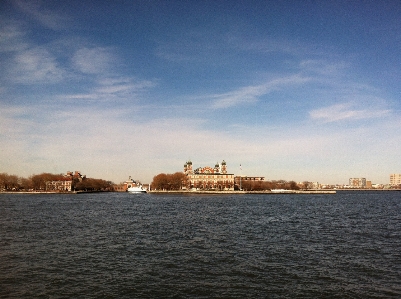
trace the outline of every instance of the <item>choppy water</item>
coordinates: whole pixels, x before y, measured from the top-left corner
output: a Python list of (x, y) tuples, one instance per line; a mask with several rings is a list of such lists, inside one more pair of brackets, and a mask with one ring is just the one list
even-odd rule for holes
[(7, 298), (401, 298), (401, 192), (339, 192), (335, 195), (247, 195), (189, 196), (115, 193), (71, 195), (16, 195), (0, 194), (0, 298)]

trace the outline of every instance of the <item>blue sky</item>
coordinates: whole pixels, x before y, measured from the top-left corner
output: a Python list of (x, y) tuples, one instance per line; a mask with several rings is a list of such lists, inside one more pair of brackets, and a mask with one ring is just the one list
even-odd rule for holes
[(225, 159), (229, 173), (239, 174), (242, 164), (242, 175), (263, 176), (270, 180), (316, 181), (322, 183), (347, 183), (350, 177), (365, 177), (375, 183), (389, 183), (389, 173), (401, 173), (401, 1), (102, 1), (17, 1), (0, 1), (0, 171), (25, 177), (43, 172), (61, 173), (78, 170), (90, 177), (109, 179), (117, 183), (131, 176), (144, 182), (150, 182), (155, 174), (182, 171), (184, 163), (190, 159), (195, 167), (211, 166)]

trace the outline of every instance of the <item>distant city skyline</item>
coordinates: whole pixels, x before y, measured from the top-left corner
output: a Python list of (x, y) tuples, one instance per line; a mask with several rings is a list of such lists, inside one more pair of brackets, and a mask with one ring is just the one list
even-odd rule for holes
[(230, 173), (263, 177), (267, 180), (286, 180), (346, 184), (350, 178), (365, 178), (373, 183), (388, 184), (390, 174), (401, 173), (401, 81), (401, 1), (247, 1), (139, 1), (125, 2), (95, 1), (40, 1), (6, 0), (0, 3), (0, 171), (25, 177), (43, 172), (64, 173), (68, 170), (81, 170), (90, 177), (105, 178), (117, 183), (125, 180), (130, 176), (144, 182), (151, 182), (154, 175), (182, 171), (183, 164), (190, 158), (194, 163), (194, 168), (213, 164), (224, 159)]

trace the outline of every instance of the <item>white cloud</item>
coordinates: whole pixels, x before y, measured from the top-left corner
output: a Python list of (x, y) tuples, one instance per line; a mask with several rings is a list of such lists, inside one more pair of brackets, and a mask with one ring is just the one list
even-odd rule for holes
[[(2, 145), (0, 167), (4, 171), (24, 176), (45, 171), (57, 173), (73, 170), (80, 170), (89, 176), (108, 179), (118, 182), (124, 180), (129, 175), (149, 183), (153, 176), (161, 172), (170, 173), (180, 171), (185, 160), (190, 158), (196, 166), (210, 165), (223, 159), (227, 161), (230, 171), (237, 173), (236, 165), (242, 163), (245, 175), (263, 175), (270, 179), (288, 179), (315, 180), (329, 182), (337, 182), (341, 175), (347, 178), (350, 171), (363, 173), (365, 169), (384, 159), (391, 159), (391, 153), (398, 150), (400, 138), (397, 134), (383, 134), (383, 132), (397, 132), (400, 127), (399, 117), (377, 127), (356, 128), (342, 131), (331, 128), (317, 128), (312, 124), (304, 124), (298, 127), (285, 128), (277, 127), (251, 127), (242, 129), (246, 134), (228, 133), (224, 126), (219, 129), (205, 130), (203, 126), (207, 119), (179, 117), (152, 119), (140, 118), (141, 113), (131, 109), (127, 118), (126, 107), (117, 106), (107, 110), (94, 106), (82, 108), (73, 106), (53, 113), (47, 113), (53, 109), (43, 105), (27, 108), (3, 105), (0, 110), (0, 141)], [(335, 170), (337, 177), (333, 178), (328, 175)], [(371, 138), (378, 140), (378, 135), (381, 142), (372, 142)]]
[(65, 73), (63, 69), (59, 67), (55, 57), (45, 48), (37, 47), (31, 49), (18, 52), (14, 57), (12, 64), (9, 64), (9, 79), (18, 83), (31, 83), (56, 82), (61, 80)]
[(360, 107), (355, 107), (355, 104), (351, 103), (341, 103), (310, 111), (310, 116), (312, 119), (321, 120), (326, 123), (335, 122), (345, 120), (355, 120), (384, 117), (390, 113), (390, 110), (377, 109), (373, 108), (369, 109), (364, 109)]
[(125, 77), (115, 77), (111, 78), (101, 78), (95, 81), (93, 85), (89, 88), (87, 93), (65, 94), (56, 96), (58, 100), (82, 100), (98, 102), (104, 102), (106, 103), (111, 101), (116, 102), (121, 102), (137, 100), (138, 99), (137, 94), (144, 92), (155, 86), (154, 82), (147, 80), (137, 80), (133, 78)]
[[(244, 36), (227, 41), (221, 33), (211, 38), (209, 34), (183, 36), (170, 43), (170, 37), (156, 49), (164, 58), (179, 62), (189, 62), (181, 70), (191, 72), (207, 70), (213, 75), (211, 67), (221, 76), (217, 81), (236, 77), (223, 71), (232, 67), (243, 68), (236, 80), (242, 82), (264, 68), (254, 63), (256, 53), (268, 61), (275, 61), (267, 71), (275, 71), (288, 74), (274, 79), (241, 84), (242, 88), (232, 87), (227, 91), (204, 96), (213, 105), (206, 105), (201, 101), (189, 101), (187, 97), (175, 94), (173, 89), (190, 90), (190, 84), (181, 89), (178, 83), (169, 90), (155, 90), (160, 95), (172, 98), (171, 103), (146, 96), (145, 93), (156, 85), (154, 81), (136, 79), (133, 73), (121, 76), (116, 67), (116, 57), (112, 48), (93, 45), (78, 37), (66, 37), (38, 46), (27, 39), (22, 24), (8, 23), (0, 28), (0, 50), (8, 57), (2, 58), (3, 76), (8, 74), (11, 83), (40, 83), (26, 93), (11, 93), (9, 88), (3, 87), (2, 99), (10, 95), (19, 102), (27, 104), (26, 108), (0, 106), (0, 170), (26, 175), (43, 171), (63, 172), (67, 170), (81, 170), (87, 175), (119, 181), (130, 175), (148, 181), (157, 173), (180, 171), (184, 161), (190, 157), (199, 167), (224, 159), (235, 174), (235, 164), (254, 165), (246, 171), (248, 175), (267, 175), (272, 179), (292, 179), (299, 173), (309, 181), (309, 173), (319, 174), (326, 179), (334, 169), (339, 173), (365, 170), (376, 161), (390, 165), (401, 143), (397, 133), (400, 128), (399, 120), (385, 126), (380, 122), (366, 121), (362, 127), (344, 129), (339, 126), (316, 126), (316, 122), (331, 123), (349, 120), (367, 120), (394, 117), (384, 100), (376, 98), (381, 93), (370, 86), (354, 83), (350, 65), (332, 58), (329, 52), (323, 56), (310, 52), (311, 46), (265, 38), (260, 41)], [(223, 109), (257, 102), (268, 93), (271, 100), (268, 113), (288, 123), (274, 127), (263, 126), (266, 122), (255, 119), (244, 124), (238, 119), (240, 125), (232, 130), (233, 109), (228, 109), (224, 123), (215, 118)], [(48, 28), (57, 30), (68, 23), (62, 15), (43, 9), (39, 2), (28, 2), (16, 0), (21, 10)], [(287, 113), (280, 101), (287, 95), (291, 98), (287, 107), (298, 109), (295, 114)], [(243, 115), (254, 117), (260, 105), (249, 105)], [(43, 82), (62, 82), (58, 89), (43, 88)], [(316, 108), (308, 113), (313, 122), (298, 121), (312, 105)], [(54, 91), (62, 93), (68, 90), (69, 94), (54, 96)], [(310, 59), (313, 55), (325, 59)], [(285, 68), (275, 68), (282, 62)], [(138, 100), (147, 105), (135, 105)], [(209, 111), (210, 106), (218, 111)], [(331, 167), (324, 168), (329, 161)], [(281, 91), (277, 97), (275, 91)]]
[(147, 80), (138, 81), (131, 78), (122, 77), (118, 78), (103, 78), (98, 81), (99, 85), (96, 89), (97, 93), (105, 94), (130, 93), (150, 88), (156, 84), (151, 81)]
[(77, 70), (85, 74), (103, 74), (108, 73), (112, 70), (114, 65), (116, 61), (116, 58), (109, 49), (101, 47), (95, 47), (93, 48), (82, 48), (76, 51), (72, 59), (73, 64)]
[(281, 89), (285, 87), (297, 85), (304, 83), (309, 81), (309, 78), (297, 75), (285, 77), (272, 80), (260, 85), (244, 87), (234, 91), (226, 93), (214, 95), (210, 96), (214, 100), (213, 107), (214, 109), (226, 108), (238, 105), (245, 103), (249, 103), (256, 102), (260, 96), (267, 94), (271, 91)]
[(21, 51), (27, 49), (29, 45), (25, 40), (25, 34), (21, 29), (19, 24), (15, 22), (11, 22), (2, 20), (4, 21), (0, 21), (0, 52), (8, 52)]
[(45, 3), (45, 1), (29, 1), (15, 0), (14, 3), (21, 11), (30, 16), (44, 26), (51, 29), (55, 30), (59, 30), (63, 28), (70, 23), (70, 19), (60, 13), (58, 13), (53, 10), (49, 10), (42, 6), (42, 3)]
[(344, 70), (346, 70), (350, 65), (344, 62), (345, 61), (335, 62), (333, 61), (329, 62), (325, 60), (319, 59), (308, 59), (306, 60), (302, 60), (299, 65), (302, 71), (309, 74), (313, 74), (316, 76), (323, 76), (327, 77), (340, 76), (340, 77), (344, 74)]
[(244, 103), (249, 103), (256, 102), (258, 97), (266, 93), (266, 88), (263, 84), (258, 86), (252, 86), (246, 87), (230, 92), (211, 96), (214, 100), (213, 108), (217, 109), (222, 108), (226, 108), (230, 107)]
[(8, 83), (20, 83), (24, 84), (43, 83), (53, 83), (62, 80), (67, 73), (59, 64), (56, 57), (48, 46), (36, 46), (31, 43), (26, 36), (23, 30), (24, 24), (7, 20), (1, 22), (5, 27), (0, 26), (0, 52), (4, 53), (1, 59), (3, 70), (1, 74)]

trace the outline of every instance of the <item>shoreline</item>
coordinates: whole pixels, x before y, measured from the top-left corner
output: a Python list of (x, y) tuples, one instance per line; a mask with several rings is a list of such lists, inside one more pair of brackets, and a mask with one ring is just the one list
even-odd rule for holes
[(201, 191), (174, 190), (168, 191), (169, 190), (155, 191), (156, 190), (147, 191), (147, 193), (154, 194), (335, 194), (338, 192), (345, 192), (349, 191), (356, 192), (367, 192), (371, 191), (376, 192), (383, 192), (390, 191), (392, 192), (397, 191), (401, 191), (401, 189), (320, 189), (318, 190), (284, 190), (280, 192), (272, 192), (271, 190), (255, 191), (205, 191), (207, 190)]
[(61, 194), (75, 194), (94, 193), (109, 193), (113, 192), (114, 193), (113, 191), (61, 191), (63, 192), (55, 191), (1, 191), (0, 194)]
[(285, 190), (281, 192), (273, 192), (269, 190), (261, 191), (205, 191), (194, 191), (178, 190), (166, 191), (168, 190), (162, 191), (155, 191), (151, 190), (153, 191), (149, 191), (146, 193), (155, 194), (335, 194), (337, 190), (310, 190), (306, 191), (296, 190)]
[[(170, 190), (172, 191), (164, 190), (155, 190), (147, 191), (148, 194), (214, 194), (273, 194), (271, 195), (278, 194), (335, 194), (338, 192), (371, 192), (369, 191), (378, 192), (382, 192), (391, 191), (389, 192), (401, 191), (401, 189), (328, 189), (324, 190), (280, 190), (279, 192), (275, 192), (270, 190), (256, 191), (237, 191), (229, 190), (231, 191), (195, 190), (190, 191), (186, 190)], [(46, 191), (1, 191), (0, 194), (56, 194), (75, 194), (98, 193), (125, 193), (127, 192), (107, 191), (70, 191), (66, 192)]]

